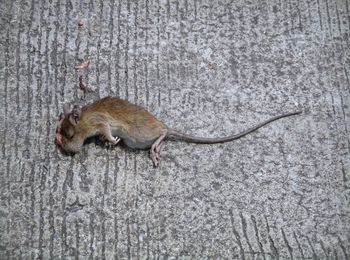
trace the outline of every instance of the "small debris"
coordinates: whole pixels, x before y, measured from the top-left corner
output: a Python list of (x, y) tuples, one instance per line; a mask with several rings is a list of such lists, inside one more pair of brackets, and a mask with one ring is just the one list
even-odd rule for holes
[(79, 87), (80, 89), (83, 93), (82, 97), (80, 98), (84, 99), (85, 97), (85, 95), (87, 91), (87, 87), (84, 85), (83, 81), (83, 77), (81, 74), (79, 77)]
[(215, 63), (209, 63), (208, 65), (208, 69), (213, 70), (217, 69), (217, 64)]
[(77, 69), (84, 69), (88, 67), (90, 62), (90, 59), (88, 59), (86, 60), (80, 64), (75, 65), (74, 68)]
[(79, 86), (80, 90), (81, 90), (85, 93), (87, 89), (86, 88), (86, 87), (83, 82), (83, 77), (81, 74), (79, 77)]
[(57, 124), (56, 131), (55, 140), (55, 144), (60, 145), (63, 143), (62, 138), (62, 136), (60, 132), (62, 123), (64, 119), (63, 115), (61, 114), (60, 114)]
[(84, 25), (83, 21), (80, 20), (78, 23), (78, 26), (81, 27)]

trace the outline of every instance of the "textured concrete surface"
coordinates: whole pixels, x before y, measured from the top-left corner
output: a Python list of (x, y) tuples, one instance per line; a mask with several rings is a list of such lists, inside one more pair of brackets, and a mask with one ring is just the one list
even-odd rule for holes
[[(1, 0), (0, 5), (1, 164), (0, 181), (0, 258), (48, 259), (129, 258), (170, 258), (193, 259), (215, 258), (260, 259), (350, 259), (350, 81), (349, 0), (181, 1), (174, 0), (142, 1)], [(163, 149), (161, 166), (157, 169), (153, 168), (146, 151), (134, 151), (121, 145), (111, 149), (99, 142), (88, 143), (83, 153), (72, 157), (63, 156), (53, 144), (56, 120), (65, 102), (74, 101), (83, 104), (107, 95), (116, 95), (144, 106), (172, 127), (203, 136), (221, 136), (239, 131), (271, 116), (301, 108), (302, 115), (281, 120), (235, 142), (216, 145), (197, 145), (169, 141)], [(90, 90), (85, 99), (80, 101), (79, 79), (80, 74)], [(87, 70), (77, 71), (72, 67), (90, 55), (91, 63)]]

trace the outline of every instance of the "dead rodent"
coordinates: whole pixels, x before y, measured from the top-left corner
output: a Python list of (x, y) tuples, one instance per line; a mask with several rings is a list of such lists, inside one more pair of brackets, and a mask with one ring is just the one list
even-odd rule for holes
[(55, 142), (65, 151), (71, 153), (76, 153), (82, 150), (84, 141), (90, 137), (99, 135), (113, 144), (117, 144), (121, 139), (128, 146), (135, 149), (145, 149), (150, 148), (150, 156), (155, 166), (159, 166), (161, 145), (164, 138), (171, 136), (189, 142), (205, 144), (211, 144), (227, 142), (240, 138), (275, 120), (302, 113), (299, 111), (283, 114), (273, 117), (240, 133), (220, 138), (205, 138), (193, 136), (181, 133), (168, 127), (143, 108), (139, 106), (122, 99), (111, 97), (106, 97), (81, 108), (76, 105), (72, 105), (68, 104), (64, 105), (64, 113), (59, 120), (57, 128)]

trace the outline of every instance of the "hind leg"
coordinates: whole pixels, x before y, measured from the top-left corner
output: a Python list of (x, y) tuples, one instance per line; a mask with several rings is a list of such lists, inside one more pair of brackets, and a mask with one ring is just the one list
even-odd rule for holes
[(167, 134), (165, 131), (152, 145), (150, 151), (150, 157), (155, 167), (157, 167), (159, 165), (160, 157), (160, 153), (162, 142), (166, 136)]

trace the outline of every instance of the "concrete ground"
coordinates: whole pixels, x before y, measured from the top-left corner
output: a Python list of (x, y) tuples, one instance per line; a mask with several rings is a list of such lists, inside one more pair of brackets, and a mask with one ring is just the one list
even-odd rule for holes
[[(0, 80), (1, 160), (0, 183), (0, 259), (58, 259), (116, 258), (125, 259), (167, 258), (194, 259), (350, 259), (350, 49), (350, 0), (275, 0), (253, 1), (145, 0), (141, 1), (1, 0), (0, 5)], [(301, 109), (302, 114), (277, 121), (244, 138), (226, 144), (202, 145), (170, 141), (164, 145), (160, 168), (153, 168), (146, 151), (135, 151), (122, 146), (108, 147), (98, 140), (86, 145), (82, 153), (71, 157), (61, 154), (54, 143), (56, 121), (65, 102), (74, 102), (82, 105), (107, 95), (119, 96), (143, 106), (172, 127), (187, 133), (210, 137), (236, 133), (272, 116)], [(73, 66), (88, 58), (92, 61), (87, 69), (76, 71)], [(84, 100), (79, 89), (79, 75), (89, 90)]]

